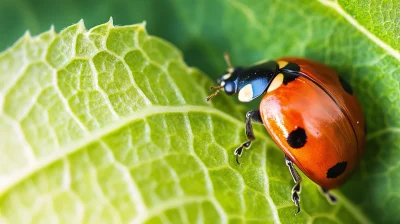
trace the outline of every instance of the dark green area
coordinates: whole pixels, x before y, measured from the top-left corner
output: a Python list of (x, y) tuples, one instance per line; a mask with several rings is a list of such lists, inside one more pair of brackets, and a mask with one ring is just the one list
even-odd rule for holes
[[(74, 0), (69, 1), (57, 0), (46, 0), (36, 1), (22, 0), (18, 1), (8, 0), (0, 0), (0, 43), (0, 51), (7, 49), (28, 29), (33, 36), (46, 31), (53, 25), (57, 32), (83, 19), (87, 29), (107, 21), (112, 17), (115, 25), (125, 25), (139, 23), (146, 21), (148, 33), (170, 41), (183, 51), (188, 64), (199, 68), (212, 76), (217, 77), (224, 72), (225, 66), (222, 55), (225, 50), (236, 56), (232, 58), (234, 63), (246, 64), (255, 62), (263, 58), (263, 52), (267, 46), (254, 46), (239, 57), (235, 55), (236, 45), (241, 45), (241, 39), (252, 36), (240, 28), (246, 24), (243, 15), (239, 15), (241, 22), (233, 24), (232, 32), (226, 32), (225, 23), (230, 21), (223, 17), (227, 9), (223, 6), (227, 2), (219, 1), (206, 3), (202, 1), (148, 0), (131, 0), (100, 1), (88, 0), (84, 1)], [(235, 17), (232, 11), (229, 16)], [(232, 38), (236, 40), (232, 43)]]

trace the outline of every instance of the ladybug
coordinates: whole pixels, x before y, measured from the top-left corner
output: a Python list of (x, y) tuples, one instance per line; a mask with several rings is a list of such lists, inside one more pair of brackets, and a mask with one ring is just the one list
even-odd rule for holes
[(365, 141), (365, 126), (364, 117), (358, 101), (350, 85), (340, 78), (334, 70), (318, 62), (302, 58), (288, 57), (262, 62), (250, 67), (232, 67), (227, 53), (225, 59), (228, 66), (227, 72), (218, 81), (219, 85), (211, 88), (217, 90), (207, 98), (207, 102), (221, 91), (229, 95), (238, 94), (239, 101), (248, 102), (258, 97), (262, 96), (259, 109), (246, 112), (246, 135), (248, 140), (239, 146), (234, 152), (237, 164), (244, 149), (248, 149), (255, 138), (253, 131), (252, 123), (263, 124), (276, 144), (281, 148), (285, 155), (286, 164), (295, 183), (291, 193), (291, 199), (297, 207), (296, 214), (300, 212), (300, 205), (301, 177), (295, 168), (294, 164), (310, 179), (321, 187), (322, 192), (331, 203), (338, 201), (328, 190), (339, 187), (356, 167), (363, 152)]

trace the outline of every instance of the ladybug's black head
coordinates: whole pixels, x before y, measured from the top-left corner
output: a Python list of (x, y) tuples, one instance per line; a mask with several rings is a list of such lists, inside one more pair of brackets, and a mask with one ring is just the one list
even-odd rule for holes
[(217, 90), (214, 93), (207, 97), (207, 101), (208, 101), (213, 97), (217, 95), (221, 90), (225, 92), (226, 94), (231, 95), (237, 93), (238, 87), (237, 83), (238, 81), (238, 73), (239, 75), (241, 69), (239, 68), (229, 68), (227, 73), (222, 76), (217, 81), (219, 85), (211, 87), (212, 90), (215, 89)]
[(229, 95), (233, 95), (233, 94), (237, 93), (237, 84), (239, 71), (242, 70), (239, 68), (235, 68), (233, 72), (229, 72), (228, 70), (228, 73), (223, 75), (218, 81), (218, 84), (222, 87), (223, 87), (224, 92)]
[(228, 95), (232, 95), (238, 93), (238, 97), (239, 101), (244, 102), (248, 102), (258, 97), (264, 93), (267, 89), (271, 82), (278, 73), (278, 64), (274, 61), (268, 61), (257, 64), (247, 68), (235, 67), (237, 68), (233, 68), (226, 54), (225, 58), (228, 65), (228, 72), (221, 77), (218, 81), (219, 86), (210, 87), (217, 90), (214, 93), (207, 97), (207, 101), (218, 94), (221, 90), (225, 91)]

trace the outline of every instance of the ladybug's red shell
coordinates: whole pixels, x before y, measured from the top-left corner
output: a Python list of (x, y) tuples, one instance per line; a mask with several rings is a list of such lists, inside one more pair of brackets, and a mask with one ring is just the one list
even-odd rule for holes
[(355, 168), (362, 154), (365, 138), (364, 118), (359, 104), (353, 92), (346, 88), (346, 84), (339, 77), (335, 71), (324, 65), (307, 59), (295, 58), (283, 58), (276, 61), (281, 65), (290, 62), (297, 64), (300, 68), (299, 77), (266, 93), (263, 98), (260, 105), (260, 112), (264, 125), (276, 143), (293, 162), (312, 180), (325, 189), (337, 188)]

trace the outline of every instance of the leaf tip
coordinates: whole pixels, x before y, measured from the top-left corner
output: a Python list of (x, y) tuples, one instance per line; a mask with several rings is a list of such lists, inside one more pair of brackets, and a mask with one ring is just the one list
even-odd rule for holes
[(55, 33), (55, 31), (54, 24), (51, 24), (49, 32), (50, 31), (51, 33)]
[(108, 20), (107, 24), (113, 26), (113, 18), (114, 17), (110, 16), (109, 21)]
[(82, 20), (81, 18), (77, 24), (78, 27), (80, 31), (86, 31), (86, 27), (85, 26), (83, 18)]
[(137, 24), (139, 28), (140, 29), (146, 31), (146, 26), (147, 22), (144, 20), (142, 23), (138, 24)]
[(32, 35), (31, 37), (31, 34), (29, 30), (26, 30), (23, 36), (23, 39), (27, 39), (27, 40), (31, 39)]

